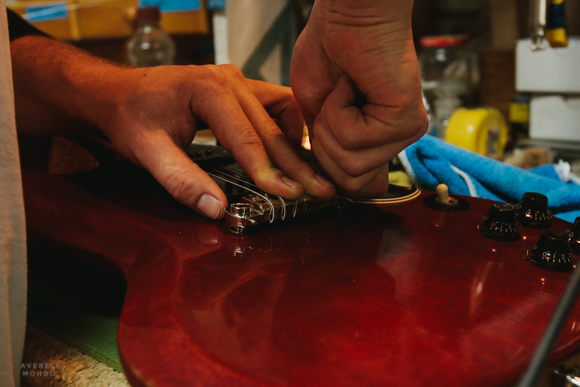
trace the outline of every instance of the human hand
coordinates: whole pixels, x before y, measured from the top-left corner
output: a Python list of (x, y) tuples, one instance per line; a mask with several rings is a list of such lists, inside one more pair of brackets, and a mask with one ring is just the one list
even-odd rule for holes
[(304, 123), (291, 89), (263, 82), (247, 80), (235, 66), (171, 66), (144, 68), (129, 68), (99, 59), (67, 43), (43, 36), (26, 35), (11, 42), (10, 51), (12, 62), (16, 120), (19, 134), (74, 135), (96, 133), (98, 128), (105, 133), (119, 154), (136, 164), (146, 168), (180, 202), (211, 218), (222, 218), (228, 201), (217, 184), (187, 156), (183, 149), (190, 144), (200, 123), (208, 124), (218, 139), (261, 189), (271, 194), (294, 199), (306, 192), (322, 198), (331, 198), (335, 192), (334, 186), (299, 157), (289, 140), (301, 142)]
[(421, 88), (416, 57), (412, 40), (411, 23), (412, 0), (316, 0), (307, 26), (296, 43), (292, 59), (291, 76), (292, 88), (308, 126), (312, 149), (321, 167), (343, 192), (353, 196), (382, 196), (388, 188), (388, 162), (403, 149), (421, 137), (427, 129), (427, 117), (422, 103)]
[(227, 202), (225, 195), (214, 181), (189, 158), (184, 150), (192, 141), (200, 122), (206, 123), (226, 150), (230, 153), (258, 186), (266, 192), (293, 200), (307, 192), (316, 196), (328, 198), (335, 194), (335, 189), (329, 182), (315, 173), (314, 169), (300, 158), (289, 140), (301, 141), (304, 122), (290, 89), (272, 84), (245, 79), (238, 68), (230, 65), (218, 66), (173, 66), (131, 69), (123, 69), (117, 84), (123, 84), (109, 105), (108, 113), (94, 118), (120, 155), (151, 172), (175, 199), (208, 217), (216, 219), (223, 217)]

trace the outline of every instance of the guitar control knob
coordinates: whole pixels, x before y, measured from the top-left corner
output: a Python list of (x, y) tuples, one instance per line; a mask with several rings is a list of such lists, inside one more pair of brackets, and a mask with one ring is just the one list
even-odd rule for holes
[(551, 225), (549, 221), (553, 215), (548, 209), (548, 199), (545, 195), (537, 193), (527, 192), (529, 193), (524, 193), (520, 202), (516, 207), (517, 214), (517, 218), (523, 227), (539, 229), (549, 228)]
[(482, 218), (480, 223), (477, 228), (478, 232), (487, 237), (495, 240), (506, 241), (514, 241), (520, 238), (518, 232), (520, 230), (521, 226), (516, 217), (516, 211), (513, 205), (506, 203), (494, 203), (489, 209), (487, 215)]
[(578, 254), (580, 255), (580, 217), (577, 217), (574, 222), (573, 226), (570, 229), (566, 231), (566, 233), (569, 239), (570, 247), (573, 253)]
[(448, 187), (444, 184), (439, 184), (436, 189), (436, 194), (427, 196), (423, 199), (423, 203), (427, 206), (436, 210), (446, 212), (460, 212), (468, 210), (470, 207), (470, 203), (463, 199), (450, 196)]
[(570, 249), (569, 240), (567, 234), (554, 230), (546, 230), (541, 235), (537, 243), (530, 248), (527, 252), (527, 259), (531, 262), (539, 266), (550, 269), (560, 271), (566, 271), (571, 270), (574, 260), (574, 256)]

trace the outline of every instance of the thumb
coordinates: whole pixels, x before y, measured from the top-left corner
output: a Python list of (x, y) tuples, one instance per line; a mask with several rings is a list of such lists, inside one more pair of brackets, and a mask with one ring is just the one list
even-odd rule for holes
[(187, 155), (173, 140), (167, 132), (160, 131), (149, 137), (148, 146), (140, 148), (139, 154), (135, 155), (141, 165), (150, 172), (161, 185), (178, 201), (205, 216), (212, 219), (221, 219), (224, 215), (224, 211), (228, 203), (225, 195), (218, 185), (197, 165)]

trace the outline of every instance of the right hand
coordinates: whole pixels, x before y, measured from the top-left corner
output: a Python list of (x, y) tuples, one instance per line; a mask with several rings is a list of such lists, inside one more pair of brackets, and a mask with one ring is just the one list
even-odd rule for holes
[[(342, 191), (352, 196), (382, 196), (388, 188), (388, 162), (403, 149), (421, 137), (426, 131), (428, 122), (422, 101), (421, 86), (411, 30), (412, 0), (316, 0), (307, 25), (296, 43), (292, 59), (291, 74), (292, 88), (308, 125), (312, 149), (321, 167)], [(362, 103), (356, 101), (360, 95), (364, 96)]]

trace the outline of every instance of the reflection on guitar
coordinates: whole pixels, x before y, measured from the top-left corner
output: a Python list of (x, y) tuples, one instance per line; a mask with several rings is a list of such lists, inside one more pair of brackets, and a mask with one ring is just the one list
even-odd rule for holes
[[(69, 175), (54, 175), (22, 170), (30, 241), (36, 248), (67, 253), (96, 264), (113, 264), (125, 275), (127, 290), (118, 333), (119, 351), (127, 377), (133, 385), (181, 386), (188, 385), (380, 385), (399, 386), (435, 384), (450, 386), (497, 386), (515, 382), (524, 370), (570, 274), (547, 272), (525, 260), (526, 252), (541, 231), (522, 228), (522, 238), (512, 242), (497, 242), (476, 233), (476, 226), (491, 202), (469, 198), (470, 210), (445, 213), (422, 204), (428, 193), (400, 203), (353, 204), (340, 214), (318, 214), (269, 224), (238, 236), (230, 232), (226, 224), (208, 220), (176, 202), (145, 172), (113, 158), (93, 170)], [(554, 360), (578, 350), (580, 311), (575, 310), (567, 323), (555, 351)], [(552, 227), (564, 231), (570, 225), (555, 218)], [(231, 195), (244, 195), (243, 191), (229, 186)]]

